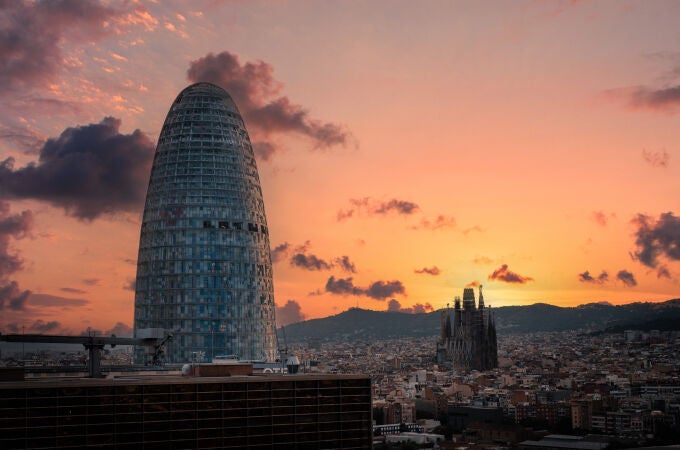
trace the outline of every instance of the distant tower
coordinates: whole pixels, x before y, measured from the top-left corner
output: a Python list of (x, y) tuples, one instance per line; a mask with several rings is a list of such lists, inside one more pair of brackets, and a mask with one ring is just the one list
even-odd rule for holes
[(478, 305), (479, 309), (483, 309), (484, 307), (484, 301), (482, 289), (482, 285), (480, 285), (479, 288), (479, 298)]
[(442, 325), (441, 338), (437, 345), (437, 359), (439, 363), (451, 363), (453, 368), (467, 370), (487, 370), (498, 366), (496, 329), (494, 317), (489, 308), (485, 308), (481, 285), (479, 291), (479, 307), (475, 306), (474, 289), (465, 287), (463, 294), (463, 308), (460, 307), (460, 298), (456, 296), (454, 311), (448, 308), (442, 312)]
[(222, 88), (208, 83), (197, 83), (186, 88), (177, 97), (170, 108), (159, 137), (152, 168), (141, 229), (135, 296), (135, 328), (163, 328), (175, 332), (166, 352), (169, 362), (188, 362), (220, 355), (233, 355), (242, 359), (272, 361), (276, 358), (275, 312), (270, 244), (261, 187), (251, 144), (244, 122), (233, 100)]

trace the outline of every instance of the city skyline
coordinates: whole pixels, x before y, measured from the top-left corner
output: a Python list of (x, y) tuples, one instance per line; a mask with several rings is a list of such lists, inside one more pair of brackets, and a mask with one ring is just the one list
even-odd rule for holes
[(201, 3), (109, 2), (17, 2), (3, 7), (1, 32), (7, 37), (0, 66), (0, 86), (5, 100), (0, 117), (0, 286), (3, 332), (80, 332), (88, 328), (121, 334), (132, 327), (135, 267), (142, 211), (155, 144), (172, 98), (185, 86), (196, 81), (211, 81), (230, 91), (242, 112), (254, 146), (267, 209), (278, 323), (332, 315), (354, 306), (378, 310), (428, 311), (445, 307), (465, 285), (484, 284), (487, 305), (498, 306), (543, 302), (564, 306), (593, 302), (661, 301), (679, 296), (680, 258), (680, 170), (678, 166), (680, 59), (677, 3), (633, 1), (547, 1), (499, 2), (492, 7), (474, 2), (433, 2), (417, 6), (404, 2), (268, 2), (208, 1)]

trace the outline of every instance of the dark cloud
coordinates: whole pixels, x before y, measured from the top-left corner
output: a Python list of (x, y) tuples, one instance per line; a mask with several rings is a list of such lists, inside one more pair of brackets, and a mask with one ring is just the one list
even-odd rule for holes
[(377, 281), (372, 283), (366, 288), (359, 287), (354, 285), (352, 277), (336, 279), (333, 275), (328, 280), (325, 287), (325, 291), (333, 294), (342, 295), (367, 296), (379, 300), (383, 300), (396, 294), (400, 294), (405, 295), (405, 289), (401, 281), (396, 280), (392, 281)]
[(84, 294), (88, 292), (80, 289), (67, 287), (63, 287), (59, 289), (64, 292), (71, 293), (80, 294)]
[(629, 287), (633, 287), (637, 285), (637, 281), (635, 279), (634, 275), (630, 272), (624, 269), (625, 270), (620, 270), (617, 274), (617, 279), (623, 282), (625, 286)]
[(272, 263), (276, 263), (285, 259), (288, 253), (290, 246), (289, 242), (285, 242), (275, 247), (271, 252)]
[(657, 278), (665, 278), (672, 279), (671, 274), (667, 266), (663, 265), (662, 265), (657, 268)]
[(273, 143), (269, 142), (253, 142), (252, 145), (253, 151), (255, 155), (258, 160), (266, 161), (270, 161), (273, 156), (277, 151), (277, 147)]
[(390, 299), (387, 306), (387, 311), (392, 312), (400, 312), (412, 314), (418, 314), (430, 312), (434, 310), (432, 306), (428, 303), (422, 304), (418, 303), (409, 308), (402, 308), (400, 302), (395, 299)]
[(46, 322), (42, 320), (38, 319), (29, 327), (31, 331), (38, 333), (52, 333), (56, 331), (61, 328), (60, 322), (56, 321), (50, 321)]
[(441, 274), (441, 270), (436, 266), (433, 266), (429, 268), (428, 267), (424, 267), (421, 269), (414, 270), (414, 273), (419, 274), (426, 274), (434, 276), (437, 276)]
[(11, 147), (18, 150), (23, 153), (29, 155), (38, 154), (45, 140), (24, 126), (20, 126), (5, 124), (4, 125), (0, 124), (0, 140), (8, 142)]
[[(443, 215), (438, 215), (435, 219), (431, 220), (426, 218), (421, 219), (420, 225), (411, 227), (412, 229), (441, 230), (439, 229), (456, 228), (456, 222), (455, 218)], [(470, 229), (463, 233), (466, 234), (474, 230)], [(481, 228), (477, 227), (477, 231), (481, 231)]]
[(365, 295), (364, 289), (354, 286), (352, 277), (344, 278), (346, 279), (340, 278), (336, 279), (333, 275), (327, 281), (325, 288), (326, 291), (330, 293), (340, 295), (347, 295), (360, 296)]
[(133, 328), (128, 325), (121, 322), (117, 322), (112, 329), (107, 330), (104, 334), (108, 336), (114, 335), (117, 337), (132, 337), (133, 333)]
[(399, 214), (408, 215), (412, 214), (418, 210), (419, 206), (413, 202), (395, 199), (392, 199), (388, 201), (378, 204), (372, 213), (379, 214), (386, 214), (390, 212), (395, 212)]
[(355, 209), (351, 208), (344, 210), (339, 210), (336, 216), (338, 222), (339, 221), (343, 221), (352, 217), (353, 217), (354, 213), (355, 213)]
[(607, 272), (603, 270), (596, 278), (590, 275), (589, 270), (579, 274), (579, 281), (585, 283), (600, 284), (604, 284), (608, 282), (609, 276)]
[(27, 198), (45, 201), (62, 208), (70, 215), (83, 220), (92, 220), (105, 213), (139, 210), (143, 204), (153, 152), (153, 145), (150, 139), (139, 130), (127, 135), (119, 133), (120, 119), (106, 117), (98, 124), (68, 128), (57, 138), (51, 138), (42, 147), (38, 161), (18, 169), (14, 168), (14, 158), (9, 158), (0, 163), (0, 195), (9, 198)]
[(18, 283), (15, 281), (11, 281), (7, 284), (0, 287), (0, 309), (23, 310), (27, 299), (31, 293), (30, 291), (26, 290), (23, 291), (19, 289)]
[(79, 307), (87, 305), (91, 302), (85, 299), (68, 298), (46, 294), (40, 294), (32, 293), (28, 299), (27, 304), (31, 307), (41, 307), (68, 308)]
[(593, 211), (592, 214), (592, 219), (598, 224), (604, 227), (608, 224), (608, 216), (602, 211)]
[(112, 31), (107, 22), (120, 13), (96, 0), (89, 1), (67, 0), (33, 1), (12, 0), (0, 2), (0, 89), (7, 91), (34, 85), (44, 85), (51, 81), (63, 64), (63, 58), (60, 46), (65, 39), (82, 42), (91, 42)]
[(680, 217), (676, 217), (671, 211), (660, 215), (658, 220), (646, 215), (639, 214), (631, 222), (638, 228), (635, 232), (637, 249), (632, 253), (632, 257), (647, 266), (653, 268), (658, 266), (660, 257), (664, 257), (671, 261), (676, 261), (680, 260)]
[(271, 251), (273, 263), (279, 262), (287, 257), (291, 252), (295, 252), (290, 258), (289, 262), (292, 266), (307, 270), (314, 271), (330, 270), (335, 267), (339, 267), (344, 271), (350, 273), (356, 273), (356, 266), (351, 261), (349, 257), (345, 255), (328, 260), (323, 259), (313, 254), (307, 253), (312, 243), (308, 240), (303, 244), (293, 248), (291, 244), (285, 242), (276, 247)]
[(350, 199), (351, 207), (347, 209), (338, 211), (336, 220), (341, 221), (350, 218), (359, 213), (364, 213), (369, 216), (380, 215), (386, 215), (393, 213), (400, 215), (412, 215), (420, 209), (416, 203), (404, 200), (394, 198), (387, 201), (376, 200), (368, 197), (357, 199)]
[(296, 253), (291, 257), (290, 262), (291, 265), (300, 268), (312, 271), (330, 270), (332, 268), (332, 264), (325, 261), (312, 254), (307, 255), (303, 253)]
[[(97, 278), (88, 278), (82, 280), (83, 283), (90, 286), (96, 285), (98, 284), (100, 280)], [(136, 264), (136, 261), (133, 263)], [(128, 261), (127, 259), (126, 262)]]
[(391, 281), (377, 281), (369, 285), (369, 286), (365, 291), (365, 295), (378, 300), (382, 300), (386, 298), (390, 297), (396, 294), (405, 294), (405, 289), (401, 281), (395, 280)]
[(282, 307), (276, 306), (276, 319), (279, 326), (285, 326), (289, 324), (303, 321), (306, 319), (306, 315), (302, 313), (300, 304), (295, 300), (288, 300)]
[(672, 110), (679, 106), (680, 106), (680, 85), (661, 89), (653, 89), (646, 87), (640, 87), (634, 90), (630, 97), (630, 103), (633, 107), (654, 109), (657, 110)]
[(52, 335), (61, 334), (69, 334), (68, 330), (64, 328), (60, 322), (55, 320), (51, 321), (46, 321), (39, 319), (26, 326), (15, 322), (6, 324), (3, 327), (5, 332), (16, 334), (48, 334)]
[(663, 150), (657, 151), (653, 151), (644, 149), (642, 155), (644, 160), (653, 167), (664, 168), (668, 167), (670, 159), (670, 156), (667, 151)]
[(132, 279), (128, 280), (127, 284), (123, 285), (123, 289), (133, 291), (131, 292), (135, 292), (136, 290), (136, 279)]
[(203, 57), (191, 62), (187, 73), (188, 79), (193, 82), (205, 81), (221, 86), (232, 96), (255, 138), (255, 153), (266, 161), (276, 152), (277, 148), (268, 138), (274, 134), (287, 134), (292, 133), (304, 136), (311, 140), (315, 149), (347, 145), (353, 139), (348, 131), (342, 126), (329, 122), (324, 122), (311, 118), (308, 111), (285, 96), (278, 96), (283, 85), (273, 77), (273, 66), (262, 61), (240, 63), (238, 56), (227, 51), (216, 54), (210, 53)]
[(9, 215), (9, 207), (8, 203), (0, 201), (0, 280), (20, 270), (23, 266), (23, 261), (19, 254), (10, 252), (10, 238), (17, 239), (22, 239), (30, 235), (30, 231), (33, 224), (33, 213), (29, 210), (25, 210), (19, 214)]
[(424, 304), (418, 303), (414, 305), (413, 304), (412, 311), (414, 314), (418, 314), (430, 312), (434, 311), (434, 309), (431, 304), (427, 303)]
[(294, 248), (294, 251), (298, 253), (306, 253), (309, 249), (311, 246), (311, 242), (310, 240), (306, 240), (303, 244), (299, 245)]
[(282, 133), (295, 132), (308, 137), (312, 139), (315, 148), (327, 148), (338, 145), (346, 145), (349, 137), (345, 129), (335, 124), (321, 122), (309, 118), (308, 112), (301, 106), (293, 103), (286, 97), (281, 97), (264, 105), (245, 112), (246, 120), (265, 135), (276, 133)]
[(494, 281), (502, 281), (507, 283), (511, 283), (524, 284), (530, 281), (533, 281), (533, 278), (527, 276), (523, 276), (513, 272), (509, 270), (507, 264), (503, 264), (500, 268), (496, 269), (493, 273), (488, 276), (488, 279)]
[(290, 260), (290, 264), (293, 266), (308, 270), (314, 271), (329, 270), (334, 267), (339, 266), (343, 270), (349, 273), (356, 273), (356, 268), (347, 255), (341, 257), (335, 258), (332, 262), (326, 261), (313, 254), (295, 253)]
[(10, 216), (8, 215), (9, 211), (9, 207), (8, 203), (0, 201), (0, 235), (5, 236), (11, 236), (17, 239), (21, 239), (28, 236), (33, 223), (33, 216), (32, 211), (26, 210), (19, 214)]
[(26, 300), (30, 294), (29, 290), (21, 290), (17, 282), (8, 280), (8, 276), (22, 269), (23, 265), (23, 261), (19, 254), (10, 252), (10, 239), (22, 239), (30, 235), (31, 230), (33, 223), (33, 212), (27, 209), (19, 214), (9, 215), (10, 205), (6, 202), (0, 201), (0, 309), (8, 308), (14, 310), (22, 310), (25, 306)]
[(338, 266), (343, 270), (346, 272), (351, 273), (356, 273), (356, 267), (354, 263), (350, 260), (348, 256), (344, 255), (340, 257), (334, 259), (334, 265)]
[(388, 301), (387, 306), (387, 311), (394, 312), (400, 312), (401, 310), (401, 306), (400, 302), (395, 299), (392, 299)]

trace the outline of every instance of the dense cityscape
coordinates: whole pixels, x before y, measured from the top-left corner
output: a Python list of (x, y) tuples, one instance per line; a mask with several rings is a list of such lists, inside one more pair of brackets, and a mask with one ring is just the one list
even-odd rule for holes
[[(326, 342), (318, 340), (290, 345), (289, 352), (297, 355), (301, 362), (300, 373), (345, 374), (365, 373), (371, 375), (375, 449), (382, 445), (396, 445), (409, 439), (426, 447), (436, 444), (439, 448), (547, 448), (546, 435), (571, 435), (595, 449), (633, 447), (676, 443), (680, 433), (679, 332), (637, 331), (630, 330), (619, 334), (600, 334), (581, 331), (503, 335), (498, 340), (499, 368), (483, 371), (461, 371), (437, 364), (434, 352), (437, 337), (361, 342)], [(24, 363), (27, 367), (83, 366), (87, 357), (84, 351), (28, 351), (22, 362), (20, 352), (3, 353), (2, 365), (9, 367)], [(116, 370), (132, 363), (132, 353), (129, 348), (106, 351), (102, 366), (114, 366)]]

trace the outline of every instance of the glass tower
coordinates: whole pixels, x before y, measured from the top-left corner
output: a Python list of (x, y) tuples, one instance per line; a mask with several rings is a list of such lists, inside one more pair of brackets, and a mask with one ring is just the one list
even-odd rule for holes
[[(249, 137), (242, 118), (233, 100), (224, 90), (210, 83), (197, 83), (186, 88), (177, 96), (168, 113), (158, 140), (148, 188), (141, 230), (137, 267), (134, 328), (136, 336), (142, 328), (162, 328), (173, 332), (174, 338), (167, 344), (166, 361), (175, 363), (208, 360), (215, 356), (232, 355), (241, 359), (273, 361), (276, 357), (275, 311), (270, 245), (260, 181)], [(143, 362), (143, 355), (137, 354), (137, 363)]]

